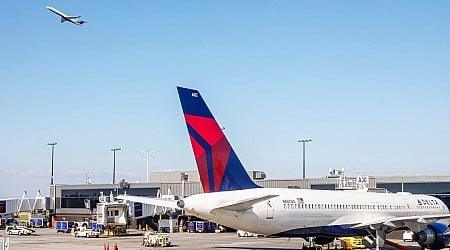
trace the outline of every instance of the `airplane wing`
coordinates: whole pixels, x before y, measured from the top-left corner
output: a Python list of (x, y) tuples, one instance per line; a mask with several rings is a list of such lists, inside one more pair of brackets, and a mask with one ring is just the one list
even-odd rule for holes
[(156, 198), (153, 198), (138, 196), (120, 195), (115, 198), (128, 201), (137, 202), (158, 206), (171, 208), (176, 209), (180, 209), (177, 205), (178, 200), (172, 200)]
[(266, 196), (252, 198), (226, 204), (222, 206), (214, 208), (213, 210), (221, 209), (233, 211), (244, 211), (250, 208), (256, 203), (273, 198), (279, 196), (277, 195), (264, 195)]
[(366, 222), (353, 226), (352, 228), (357, 229), (372, 229), (382, 227), (387, 229), (390, 231), (399, 228), (403, 227), (407, 227), (414, 232), (418, 232), (423, 230), (427, 225), (437, 221), (446, 219), (450, 219), (450, 214), (442, 214), (438, 215), (427, 215), (417, 216), (397, 217), (393, 217), (377, 218), (372, 221)]

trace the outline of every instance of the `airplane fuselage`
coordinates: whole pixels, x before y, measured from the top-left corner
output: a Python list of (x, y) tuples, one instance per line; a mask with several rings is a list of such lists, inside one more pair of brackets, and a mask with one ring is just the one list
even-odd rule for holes
[(65, 22), (66, 21), (73, 23), (73, 24), (81, 26), (81, 25), (86, 22), (82, 20), (77, 19), (81, 16), (70, 16), (59, 10), (53, 7), (49, 6), (48, 5), (47, 9), (56, 14), (60, 16), (61, 18), (61, 23)]
[[(201, 218), (213, 221), (231, 227), (265, 235), (295, 236), (322, 235), (332, 236), (355, 235), (363, 235), (369, 232), (351, 228), (371, 218), (387, 218), (440, 214), (446, 214), (450, 212), (443, 202), (437, 198), (425, 195), (417, 195), (401, 193), (378, 193), (354, 191), (336, 191), (260, 188), (251, 189), (200, 194), (191, 196), (184, 199), (184, 210), (189, 213)], [(255, 196), (275, 195), (277, 196), (254, 204), (250, 209), (240, 210), (216, 209), (226, 204), (232, 204), (255, 197)]]

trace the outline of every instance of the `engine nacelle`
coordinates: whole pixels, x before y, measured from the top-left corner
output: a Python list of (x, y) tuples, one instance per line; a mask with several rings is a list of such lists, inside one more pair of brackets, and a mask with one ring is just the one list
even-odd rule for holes
[(450, 230), (448, 226), (444, 224), (438, 223), (431, 223), (428, 227), (421, 231), (413, 235), (413, 239), (417, 242), (423, 247), (433, 249), (442, 249), (446, 247), (450, 244)]

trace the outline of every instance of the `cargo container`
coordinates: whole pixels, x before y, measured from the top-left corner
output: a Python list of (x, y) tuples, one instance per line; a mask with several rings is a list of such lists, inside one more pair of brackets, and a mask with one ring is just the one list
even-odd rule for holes
[(195, 221), (188, 221), (187, 224), (187, 232), (195, 232), (196, 230), (196, 225)]
[(206, 225), (207, 225), (206, 231), (209, 232), (215, 232), (216, 228), (216, 223), (212, 222), (210, 222), (208, 221)]
[(48, 219), (46, 218), (30, 218), (29, 221), (29, 225), (32, 227), (47, 227), (47, 225)]
[(162, 219), (158, 221), (158, 230), (162, 232), (173, 232), (175, 228), (176, 230), (178, 227), (178, 220), (176, 219)]
[(67, 221), (56, 221), (56, 230), (57, 232), (70, 233), (73, 227), (73, 222)]
[(195, 222), (196, 224), (196, 230), (194, 231), (199, 232), (206, 232), (207, 230), (207, 222), (205, 221), (197, 221)]

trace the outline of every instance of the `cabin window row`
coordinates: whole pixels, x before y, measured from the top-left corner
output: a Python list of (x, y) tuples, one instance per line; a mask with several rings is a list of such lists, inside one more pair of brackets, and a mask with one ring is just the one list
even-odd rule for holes
[(406, 209), (406, 206), (402, 205), (379, 205), (381, 204), (376, 205), (372, 205), (342, 204), (298, 204), (293, 203), (289, 204), (282, 204), (284, 205), (284, 209), (310, 209), (337, 210), (395, 210)]

